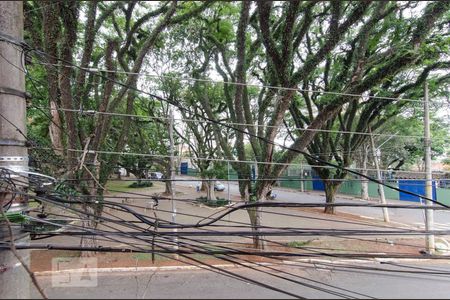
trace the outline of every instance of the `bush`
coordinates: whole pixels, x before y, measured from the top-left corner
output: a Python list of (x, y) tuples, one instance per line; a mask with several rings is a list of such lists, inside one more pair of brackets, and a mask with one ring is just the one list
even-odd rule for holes
[(289, 242), (286, 244), (288, 247), (299, 248), (306, 246), (312, 242), (312, 240), (307, 240), (305, 241), (293, 241)]
[(137, 188), (152, 187), (153, 185), (153, 183), (149, 181), (142, 181), (140, 182), (134, 182), (127, 187), (132, 188)]
[(206, 199), (208, 198), (206, 197), (202, 197), (204, 196), (197, 198), (196, 201), (207, 206), (212, 207), (220, 207), (225, 206), (229, 204), (228, 200), (223, 198), (217, 198), (217, 200), (215, 201)]

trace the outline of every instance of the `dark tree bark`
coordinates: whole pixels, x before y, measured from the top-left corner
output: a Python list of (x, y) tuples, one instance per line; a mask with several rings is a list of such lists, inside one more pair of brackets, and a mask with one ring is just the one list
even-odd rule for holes
[(58, 109), (60, 104), (59, 91), (58, 69), (54, 66), (58, 63), (58, 39), (61, 33), (61, 25), (57, 16), (54, 12), (58, 10), (59, 4), (56, 2), (51, 5), (45, 1), (43, 4), (43, 25), (44, 37), (46, 41), (44, 44), (44, 49), (49, 55), (48, 59), (49, 65), (45, 66), (47, 73), (48, 90), (51, 119), (49, 126), (49, 135), (52, 143), (52, 147), (59, 150), (54, 150), (57, 155), (63, 155), (63, 129), (60, 114)]
[[(69, 0), (61, 8), (62, 21), (64, 26), (63, 40), (61, 52), (61, 59), (67, 63), (72, 65), (73, 59), (73, 51), (77, 39), (78, 15), (79, 1)], [(71, 80), (73, 73), (73, 69), (70, 67), (61, 66), (60, 77), (61, 103), (63, 109), (70, 110), (74, 109), (73, 105), (72, 88)], [(67, 132), (68, 146), (71, 149), (79, 149), (77, 124), (74, 112), (66, 111), (64, 113)], [(77, 153), (73, 151), (67, 151), (67, 160), (69, 167), (73, 170), (77, 163)]]

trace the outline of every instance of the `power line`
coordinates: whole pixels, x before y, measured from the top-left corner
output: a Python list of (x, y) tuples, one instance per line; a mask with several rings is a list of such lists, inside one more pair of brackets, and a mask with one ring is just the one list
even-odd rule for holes
[(260, 88), (275, 89), (279, 90), (294, 91), (325, 94), (344, 96), (353, 97), (373, 99), (397, 101), (418, 102), (422, 103), (424, 101), (415, 99), (387, 97), (356, 94), (335, 92), (327, 91), (313, 90), (275, 86), (254, 84), (215, 80), (207, 79), (203, 79), (188, 77), (178, 77), (146, 73), (141, 72), (139, 73), (134, 72), (118, 71), (96, 68), (89, 68), (81, 67), (76, 65), (56, 64), (40, 62), (37, 64), (47, 65), (51, 65), (57, 67), (65, 67), (70, 68), (81, 69), (88, 72), (97, 73), (101, 72), (141, 76), (157, 78), (161, 78), (176, 79), (182, 81), (192, 81), (225, 84), (243, 86), (248, 86)]
[[(387, 184), (380, 180), (371, 177), (364, 174), (336, 164), (323, 160), (312, 155), (306, 152), (279, 144), (271, 140), (246, 131), (239, 128), (237, 128), (224, 124), (219, 121), (211, 119), (207, 117), (194, 113), (193, 114), (200, 118), (213, 122), (218, 125), (226, 127), (258, 139), (272, 145), (280, 147), (285, 150), (294, 152), (298, 154), (302, 154), (315, 160), (320, 163), (336, 168), (346, 171), (353, 174), (358, 175), (379, 184), (404, 193), (420, 197), (417, 193), (413, 193), (409, 191), (403, 190), (393, 186)], [(184, 110), (190, 112), (190, 110), (184, 107), (179, 103), (174, 102), (164, 98), (142, 90), (137, 88), (106, 77), (109, 81), (110, 80), (114, 83), (135, 91), (146, 94), (159, 100), (163, 101), (176, 107), (181, 110)], [(450, 208), (450, 207), (444, 204), (438, 202), (432, 199), (426, 197), (422, 197), (424, 200), (432, 202), (445, 207)], [(52, 57), (52, 56), (44, 52), (35, 50), (36, 52), (49, 57)], [(71, 63), (56, 57), (53, 57), (55, 58), (65, 63)], [(106, 78), (101, 73), (99, 76)], [(69, 65), (74, 66), (73, 63)], [(81, 67), (75, 66), (79, 68)]]
[[(256, 161), (234, 160), (227, 159), (223, 158), (193, 157), (182, 156), (176, 155), (175, 157), (182, 159), (197, 160), (202, 160), (223, 162), (244, 163), (254, 164), (269, 165), (297, 166), (304, 167), (311, 167), (337, 169), (333, 166), (321, 165), (314, 165), (295, 163), (264, 162)], [(103, 151), (101, 150), (88, 150), (87, 153), (109, 154), (118, 155), (125, 155), (147, 157), (170, 158), (171, 155), (138, 153), (130, 152)], [(32, 149), (34, 149), (68, 151), (84, 153), (84, 150), (72, 149), (68, 148), (42, 147), (29, 147)], [(419, 174), (423, 174), (426, 172), (414, 171), (409, 171), (395, 170), (383, 169), (379, 171), (394, 171), (397, 173), (406, 173)], [(376, 169), (358, 168), (344, 168), (350, 170), (359, 170), (376, 171)], [(315, 160), (319, 160), (316, 157)]]
[[(308, 157), (326, 165), (334, 167), (368, 179), (379, 184), (386, 186), (392, 189), (416, 196), (420, 196), (420, 195), (391, 186), (379, 180), (366, 175), (341, 166), (326, 161), (316, 157), (304, 151), (284, 146), (266, 138), (251, 133), (244, 130), (227, 125), (223, 124), (219, 121), (208, 118), (195, 113), (193, 114), (205, 120), (213, 122), (218, 125), (230, 128), (268, 143), (286, 150), (298, 153)], [(106, 77), (107, 80), (110, 80), (114, 83), (127, 88), (150, 96), (165, 102), (169, 104), (173, 105), (179, 109), (189, 111), (180, 104), (142, 90), (137, 88)], [(450, 208), (448, 206), (426, 197), (421, 197), (425, 200), (430, 201), (439, 205)], [(41, 55), (49, 57), (53, 57), (45, 52), (35, 49), (33, 51)], [(57, 57), (54, 57), (56, 59), (77, 68), (82, 68)], [(25, 47), (23, 46), (29, 47), (27, 44), (23, 45), (19, 43), (20, 46)], [(98, 74), (96, 75), (105, 78), (102, 74)], [(88, 70), (87, 71), (91, 73), (96, 73)]]
[[(77, 112), (81, 114), (89, 116), (93, 116), (97, 114), (102, 115), (115, 116), (139, 118), (148, 119), (164, 120), (168, 120), (171, 118), (165, 117), (144, 116), (133, 114), (116, 113), (108, 112), (103, 112), (92, 110), (70, 109), (60, 108), (40, 107), (38, 108), (52, 110), (72, 112)], [(392, 134), (371, 133), (363, 132), (350, 131), (330, 130), (321, 129), (301, 128), (296, 127), (291, 129), (292, 130), (306, 131), (321, 132), (336, 133), (349, 134), (373, 136), (381, 136), (392, 137)], [(241, 126), (265, 127), (266, 128), (278, 128), (281, 130), (283, 129), (281, 125), (277, 126), (254, 124), (241, 123), (227, 122), (221, 122), (221, 124)], [(208, 123), (213, 124), (214, 122), (209, 121), (192, 119), (180, 118), (174, 118), (174, 120), (184, 122), (189, 122)], [(395, 135), (396, 138), (423, 138), (423, 136), (415, 135)]]

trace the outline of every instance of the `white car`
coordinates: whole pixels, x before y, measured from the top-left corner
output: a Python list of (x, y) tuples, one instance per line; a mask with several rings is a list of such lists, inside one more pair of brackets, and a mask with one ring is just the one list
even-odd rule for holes
[(163, 179), (164, 177), (164, 175), (160, 172), (151, 172), (150, 174), (150, 178), (153, 179)]
[(214, 185), (215, 192), (216, 191), (224, 191), (225, 189), (225, 185), (218, 181), (216, 181)]
[[(216, 181), (214, 185), (214, 190), (217, 191), (224, 191), (225, 189), (225, 185), (218, 181)], [(201, 187), (201, 182), (197, 184), (196, 187), (197, 192), (199, 192)]]

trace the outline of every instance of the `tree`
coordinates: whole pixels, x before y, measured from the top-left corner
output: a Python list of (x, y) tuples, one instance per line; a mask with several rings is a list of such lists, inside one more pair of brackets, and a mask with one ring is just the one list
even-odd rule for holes
[[(375, 114), (394, 107), (388, 100), (375, 104), (363, 103), (352, 95), (390, 96), (397, 98), (407, 93), (407, 82), (417, 82), (429, 66), (433, 70), (443, 68), (449, 34), (442, 34), (448, 27), (446, 20), (450, 3), (446, 2), (429, 2), (421, 10), (416, 2), (375, 2), (369, 1), (347, 2), (331, 1), (327, 2), (293, 1), (280, 3), (271, 1), (228, 3), (168, 2), (157, 4), (127, 2), (118, 4), (114, 3), (78, 4), (73, 1), (59, 5), (64, 11), (54, 22), (57, 28), (48, 27), (47, 31), (61, 36), (56, 42), (59, 58), (73, 59), (74, 55), (66, 46), (71, 44), (77, 31), (71, 29), (79, 7), (86, 9), (87, 23), (95, 25), (84, 29), (84, 47), (77, 52), (83, 67), (104, 67), (109, 60), (109, 68), (134, 72), (127, 75), (117, 74), (117, 79), (127, 84), (117, 89), (111, 82), (109, 73), (101, 77), (87, 76), (85, 68), (74, 73), (66, 67), (58, 66), (58, 72), (83, 83), (70, 85), (70, 81), (60, 77), (61, 102), (64, 109), (69, 106), (71, 89), (75, 91), (74, 107), (79, 108), (79, 99), (89, 99), (82, 108), (96, 109), (102, 112), (133, 112), (136, 93), (132, 89), (140, 84), (135, 73), (145, 68), (145, 61), (155, 53), (159, 53), (172, 63), (165, 67), (176, 74), (190, 74), (197, 82), (210, 78), (211, 73), (219, 74), (225, 82), (221, 85), (224, 97), (212, 100), (203, 93), (198, 95), (198, 109), (191, 116), (202, 122), (206, 118), (213, 122), (212, 129), (215, 144), (220, 146), (223, 157), (233, 161), (232, 166), (238, 172), (241, 196), (247, 201), (263, 201), (276, 179), (301, 152), (330, 139), (323, 136), (316, 137), (318, 130), (325, 128), (337, 129), (362, 125), (361, 132), (369, 125), (362, 116), (373, 116), (370, 126), (377, 122)], [(59, 118), (70, 135), (67, 144), (81, 149), (92, 132), (94, 141), (90, 149), (99, 149), (108, 141), (111, 149), (122, 150), (127, 143), (128, 118), (123, 118), (122, 131), (117, 135), (110, 135), (112, 118), (99, 114), (93, 123), (87, 124), (73, 117), (73, 113), (67, 111)], [(260, 180), (254, 187), (250, 184), (251, 176), (250, 165), (238, 163), (249, 159), (244, 146), (247, 142), (251, 145), (252, 156), (257, 160)], [(290, 149), (278, 149), (276, 144), (283, 126), (292, 131)], [(100, 156), (102, 180), (107, 180), (108, 166), (114, 166), (118, 158), (111, 156), (106, 164)], [(250, 209), (249, 214), (253, 229), (258, 231), (261, 221), (259, 209)], [(99, 30), (92, 32), (104, 14), (105, 32), (100, 39), (91, 39)], [(340, 93), (323, 95), (310, 100), (307, 90)], [(101, 41), (116, 55), (117, 61), (101, 50)], [(185, 112), (192, 111), (182, 102), (172, 102)], [(256, 81), (266, 87), (259, 89), (247, 85)], [(255, 235), (254, 244), (259, 248), (262, 244), (259, 235)], [(143, 29), (143, 24), (154, 24), (149, 31)], [(224, 134), (224, 127), (232, 130), (231, 141), (228, 133)], [(354, 139), (353, 148), (360, 144), (355, 136), (346, 140)], [(96, 6), (102, 12), (98, 15), (91, 12)], [(233, 123), (232, 129), (221, 122)], [(88, 162), (95, 162), (95, 157), (89, 156)], [(340, 125), (340, 118), (347, 121)], [(144, 10), (144, 16), (136, 13)], [(209, 91), (205, 86), (199, 90)], [(280, 157), (274, 155), (282, 150)], [(88, 47), (93, 40), (92, 50)]]
[[(258, 1), (255, 10), (251, 10), (252, 3), (222, 4), (215, 7), (215, 11), (226, 12), (227, 16), (216, 13), (205, 14), (197, 23), (209, 25), (196, 34), (197, 42), (194, 48), (203, 52), (201, 59), (203, 63), (213, 56), (216, 70), (227, 83), (223, 84), (228, 120), (234, 124), (235, 143), (231, 146), (221, 133), (223, 127), (216, 123), (214, 127), (215, 137), (227, 159), (248, 160), (244, 150), (245, 138), (250, 142), (254, 156), (259, 163), (259, 179), (253, 191), (250, 184), (250, 167), (246, 164), (233, 165), (240, 179), (240, 191), (244, 199), (263, 200), (271, 186), (288, 164), (310, 145), (319, 129), (335, 126), (334, 121), (347, 105), (357, 108), (355, 97), (348, 94), (399, 97), (407, 92), (401, 90), (401, 83), (417, 79), (420, 67), (443, 63), (442, 50), (448, 37), (440, 35), (440, 30), (446, 26), (444, 20), (449, 4), (441, 2), (429, 3), (411, 19), (406, 13), (415, 8), (417, 3), (372, 2), (368, 1), (350, 3), (334, 2), (307, 2), (293, 1), (280, 4), (269, 1)], [(275, 141), (287, 115), (291, 116), (294, 124), (302, 123), (301, 132), (295, 130), (290, 149), (284, 150), (279, 159), (274, 160)], [(308, 107), (307, 94), (297, 92), (298, 87), (304, 90), (333, 91), (341, 94), (319, 97), (317, 105), (319, 112), (313, 113), (313, 106)], [(208, 119), (217, 120), (225, 114), (215, 115), (206, 99), (199, 98)], [(282, 89), (264, 88), (255, 93), (246, 85), (250, 80), (259, 81), (266, 86), (278, 86)], [(389, 101), (377, 106), (366, 105), (366, 114), (372, 115), (390, 105)], [(260, 219), (258, 211), (252, 211), (250, 217), (254, 228), (259, 227)], [(298, 119), (298, 103), (306, 112), (307, 120)], [(207, 78), (210, 69), (205, 69), (200, 78)], [(255, 245), (260, 244), (255, 237)]]
[[(137, 74), (141, 71), (149, 52), (158, 47), (162, 47), (161, 38), (164, 31), (186, 21), (205, 10), (212, 1), (197, 3), (172, 1), (159, 3), (109, 2), (92, 1), (87, 3), (72, 0), (60, 2), (48, 1), (26, 3), (25, 7), (33, 11), (26, 23), (26, 28), (28, 41), (32, 46), (45, 48), (36, 57), (37, 65), (30, 68), (39, 68), (43, 61), (47, 75), (45, 79), (49, 97), (48, 107), (52, 110), (49, 125), (50, 139), (57, 155), (63, 156), (68, 176), (71, 180), (72, 185), (85, 194), (98, 197), (99, 204), (84, 205), (84, 210), (98, 217), (102, 212), (101, 200), (103, 192), (102, 188), (117, 165), (120, 159), (117, 155), (98, 155), (99, 150), (121, 152), (127, 144), (128, 134), (131, 124), (129, 116), (113, 121), (109, 113), (123, 112), (129, 115), (133, 113), (137, 94), (138, 78)], [(77, 114), (75, 110), (92, 110), (98, 112), (93, 116)], [(99, 68), (111, 71), (100, 74), (90, 71), (89, 68)], [(95, 228), (99, 222), (94, 218), (84, 225)], [(127, 74), (115, 74), (116, 69), (127, 72)], [(81, 159), (77, 156), (84, 151)], [(121, 85), (116, 84), (116, 80), (121, 82)]]
[[(445, 45), (437, 32), (442, 25), (442, 18), (448, 9), (448, 3), (431, 3), (424, 8), (420, 15), (413, 18), (406, 18), (404, 13), (416, 4), (357, 2), (346, 5), (340, 2), (287, 2), (280, 6), (268, 1), (259, 1), (252, 16), (248, 15), (249, 7), (243, 4), (236, 30), (236, 48), (231, 54), (226, 42), (217, 43), (216, 67), (225, 80), (235, 82), (234, 86), (224, 85), (230, 95), (234, 90), (234, 97), (227, 101), (231, 121), (247, 126), (236, 126), (237, 153), (240, 160), (245, 157), (242, 150), (242, 131), (247, 131), (255, 156), (261, 164), (258, 175), (262, 179), (276, 179), (291, 161), (313, 141), (318, 129), (333, 124), (332, 119), (337, 116), (344, 106), (356, 99), (348, 94), (383, 96), (385, 87), (391, 88), (387, 95), (395, 92), (396, 80), (431, 58), (441, 64), (442, 56), (436, 54), (434, 44)], [(274, 142), (287, 112), (295, 121), (305, 124), (302, 132), (296, 135), (289, 150), (285, 150), (276, 165), (271, 164), (275, 152)], [(312, 107), (306, 107), (308, 119), (306, 123), (296, 115), (295, 98), (301, 96), (295, 92), (298, 87), (307, 90), (337, 91), (343, 94), (322, 97), (318, 114), (313, 114)], [(285, 89), (263, 88), (257, 98), (249, 99), (246, 83), (248, 74), (269, 86), (280, 86)], [(262, 199), (275, 180), (260, 180), (256, 185), (254, 193), (257, 200)], [(253, 227), (258, 227), (258, 212), (251, 218)], [(232, 72), (229, 63), (231, 56), (236, 60), (236, 68)], [(332, 84), (326, 82), (329, 72), (335, 74)], [(229, 147), (218, 138), (226, 156)], [(259, 111), (257, 117), (253, 118), (251, 106)], [(262, 45), (266, 52), (262, 54), (258, 51)], [(247, 31), (249, 23), (253, 31)], [(213, 114), (208, 114), (208, 118), (214, 118)], [(202, 103), (207, 111), (207, 103)]]

